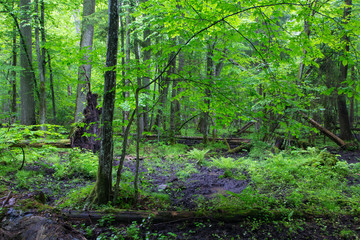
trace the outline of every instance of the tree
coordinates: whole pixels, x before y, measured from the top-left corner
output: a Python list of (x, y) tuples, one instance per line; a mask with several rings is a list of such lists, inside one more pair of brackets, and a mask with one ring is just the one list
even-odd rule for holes
[[(340, 126), (340, 137), (344, 140), (352, 140), (353, 136), (351, 132), (351, 128), (349, 116), (347, 107), (346, 102), (346, 96), (343, 94), (338, 94), (337, 101), (338, 110), (338, 114)], [(350, 48), (350, 37), (345, 32), (344, 34), (343, 40), (345, 45), (343, 53), (343, 58), (344, 60), (340, 62), (340, 74), (338, 78), (339, 79), (338, 84), (339, 89), (345, 80), (346, 81), (348, 73), (348, 60), (347, 56), (349, 52)], [(352, 0), (344, 0), (346, 5), (344, 9), (344, 24), (346, 24), (350, 19)]]
[(95, 189), (95, 195), (92, 203), (105, 204), (110, 200), (112, 189), (112, 173), (113, 151), (113, 127), (112, 127), (114, 111), (116, 86), (116, 73), (117, 57), (118, 43), (119, 21), (119, 9), (118, 0), (109, 0), (109, 22), (108, 35), (106, 59), (106, 69), (104, 82), (103, 111), (101, 121), (102, 125), (101, 130), (101, 147), (99, 157), (99, 164)]
[(83, 111), (85, 109), (86, 97), (88, 92), (92, 90), (90, 88), (91, 72), (91, 68), (89, 52), (92, 50), (94, 30), (94, 22), (90, 19), (91, 15), (95, 13), (95, 0), (83, 0), (83, 18), (81, 28), (81, 32), (80, 51), (84, 53), (84, 61), (87, 63), (80, 65), (78, 72), (78, 79), (76, 101), (75, 114), (74, 118), (74, 122), (78, 122), (81, 120)]
[[(46, 120), (46, 103), (45, 80), (45, 50), (44, 46), (45, 42), (44, 15), (44, 5), (43, 0), (41, 0), (41, 16), (39, 19), (39, 1), (35, 0), (35, 24), (36, 22), (35, 30), (36, 52), (37, 56), (37, 60), (39, 75), (39, 95), (40, 93), (39, 100), (39, 124), (45, 124)], [(41, 33), (41, 43), (40, 40), (40, 31)]]
[(21, 42), (20, 47), (21, 51), (20, 58), (20, 64), (23, 69), (20, 76), (20, 81), (21, 109), (21, 123), (25, 125), (32, 125), (36, 124), (35, 109), (34, 86), (34, 75), (32, 67), (32, 38), (31, 15), (30, 6), (31, 8), (31, 0), (20, 0), (20, 7), (21, 13), (20, 17), (21, 23), (20, 27), (21, 33), (20, 40)]

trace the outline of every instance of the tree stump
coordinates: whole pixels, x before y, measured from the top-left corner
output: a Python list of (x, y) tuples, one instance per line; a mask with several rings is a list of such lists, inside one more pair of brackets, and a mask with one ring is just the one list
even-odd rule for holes
[(100, 120), (100, 116), (102, 109), (97, 107), (97, 101), (98, 95), (88, 92), (86, 97), (87, 101), (86, 107), (83, 112), (84, 118), (79, 125), (74, 130), (70, 137), (71, 141), (71, 147), (78, 147), (82, 149), (86, 149), (90, 150), (94, 153), (100, 150), (100, 131), (99, 124)]

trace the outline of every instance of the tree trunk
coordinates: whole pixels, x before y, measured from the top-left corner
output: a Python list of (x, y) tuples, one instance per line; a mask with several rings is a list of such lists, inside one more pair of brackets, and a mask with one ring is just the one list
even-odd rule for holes
[[(349, 115), (350, 127), (353, 128), (354, 124), (354, 104), (355, 96), (353, 95), (350, 100), (350, 111)], [(355, 73), (355, 68), (356, 67), (352, 66), (351, 71), (351, 77), (353, 82), (357, 81), (356, 80)]]
[[(180, 134), (180, 130), (179, 126), (181, 125), (181, 119), (180, 112), (181, 108), (180, 101), (176, 99), (174, 99), (178, 94), (181, 90), (177, 88), (177, 86), (179, 79), (174, 79), (173, 81), (172, 92), (171, 111), (170, 124), (171, 130), (174, 135), (178, 135)], [(180, 76), (184, 68), (185, 61), (183, 52), (181, 52), (180, 54), (179, 52), (178, 63), (178, 69), (177, 71)]]
[[(136, 32), (134, 34), (134, 53), (137, 66), (141, 65), (140, 64), (140, 49), (138, 36)], [(141, 112), (138, 108), (137, 111), (137, 129), (138, 129), (140, 133), (139, 135), (141, 136), (144, 130), (144, 121), (142, 113), (139, 114), (139, 112)], [(141, 88), (142, 84), (142, 79), (139, 74), (140, 72), (140, 68), (138, 68), (139, 72), (138, 74), (137, 72), (137, 82), (138, 88)], [(137, 105), (136, 108), (138, 107)], [(134, 20), (135, 22), (135, 19)]]
[(83, 118), (82, 114), (85, 107), (87, 93), (92, 89), (90, 89), (91, 73), (91, 66), (89, 58), (89, 53), (92, 49), (93, 42), (94, 28), (94, 24), (92, 20), (89, 20), (89, 16), (95, 13), (95, 0), (83, 0), (83, 17), (81, 29), (81, 34), (80, 51), (87, 51), (83, 57), (87, 64), (83, 64), (79, 67), (78, 74), (77, 94), (76, 99), (76, 104), (75, 111), (74, 122), (79, 122)]
[(334, 134), (325, 128), (321, 126), (321, 125), (311, 118), (305, 115), (304, 113), (300, 112), (300, 113), (306, 121), (307, 121), (316, 128), (321, 131), (324, 135), (328, 137), (338, 145), (341, 147), (345, 147), (346, 145), (346, 144), (342, 139), (338, 137)]
[[(13, 70), (11, 76), (11, 85), (12, 89), (11, 94), (11, 111), (13, 115), (12, 118), (13, 118), (12, 121), (13, 123), (15, 119), (15, 115), (17, 111), (17, 106), (16, 102), (17, 94), (16, 75), (16, 72), (17, 71)], [(12, 66), (15, 67), (17, 66), (17, 34), (16, 27), (15, 25), (13, 32), (13, 40), (12, 59)]]
[[(126, 31), (125, 40), (126, 41), (125, 48), (125, 57), (126, 69), (127, 71), (130, 69), (130, 65), (131, 55), (130, 57), (131, 51), (131, 41), (130, 37), (131, 31), (130, 27), (131, 21), (130, 12), (131, 14), (131, 9), (129, 6), (126, 15), (125, 23), (126, 25), (125, 27)], [(130, 73), (126, 72), (125, 71), (125, 76), (123, 80), (123, 86), (125, 87), (129, 85), (130, 80), (127, 75)], [(129, 118), (129, 111), (124, 110), (123, 113), (123, 122), (125, 126), (125, 120), (126, 122)], [(129, 93), (128, 91), (124, 91), (123, 96), (125, 102), (129, 97)], [(129, 0), (128, 4), (131, 5), (131, 0)], [(124, 127), (123, 132), (127, 131)]]
[(50, 87), (52, 99), (52, 106), (53, 120), (53, 124), (56, 124), (56, 111), (55, 94), (53, 80), (53, 73), (51, 63), (51, 58), (49, 53), (47, 50), (48, 66), (50, 74), (49, 78), (50, 82)]
[[(148, 66), (148, 75), (144, 76), (143, 79), (143, 85), (146, 86), (150, 81), (150, 77), (151, 67), (149, 62), (151, 58), (151, 50), (146, 48), (149, 48), (151, 45), (151, 41), (150, 37), (151, 31), (149, 26), (146, 26), (143, 33), (143, 39), (144, 37), (143, 46), (144, 50), (143, 51), (143, 60), (144, 64)], [(149, 112), (148, 114), (149, 109), (148, 106), (144, 106), (146, 107), (143, 107), (143, 113), (144, 131), (150, 131), (149, 124), (150, 126), (149, 116)], [(146, 89), (148, 90), (150, 87), (149, 85)], [(144, 93), (147, 94), (149, 93)]]
[(21, 72), (20, 80), (21, 110), (21, 124), (28, 125), (32, 125), (36, 124), (35, 110), (34, 87), (34, 75), (33, 70), (31, 66), (32, 58), (32, 29), (30, 24), (31, 20), (31, 10), (30, 12), (31, 0), (20, 0), (20, 8), (22, 13), (20, 17), (21, 19), (20, 31), (22, 36), (21, 40), (21, 44), (20, 64), (23, 69)]
[(112, 128), (115, 101), (116, 79), (117, 52), (118, 48), (119, 17), (119, 11), (118, 0), (109, 0), (109, 23), (107, 47), (106, 60), (106, 68), (114, 68), (111, 70), (107, 70), (105, 73), (104, 86), (103, 107), (101, 133), (101, 147), (99, 157), (99, 164), (96, 184), (95, 187), (95, 193), (96, 195), (93, 202), (99, 204), (107, 204), (110, 199), (112, 184), (112, 173), (113, 151), (113, 126)]
[[(45, 59), (44, 44), (45, 44), (44, 40), (45, 38), (44, 31), (43, 26), (44, 28), (44, 14), (42, 10), (41, 16), (42, 15), (40, 20), (39, 15), (39, 1), (35, 0), (35, 25), (36, 23), (35, 31), (36, 51), (37, 57), (37, 61), (39, 76), (39, 91), (40, 95), (39, 102), (39, 124), (41, 125), (45, 124), (46, 120), (46, 102), (45, 81)], [(40, 29), (41, 27), (42, 36), (41, 43), (40, 40)], [(45, 131), (45, 127), (42, 126), (41, 129)], [(43, 7), (43, 2), (41, 4)]]
[[(210, 103), (211, 91), (208, 85), (205, 88), (205, 97), (204, 101), (206, 109), (203, 110), (202, 117), (202, 123), (203, 143), (206, 144), (208, 143), (209, 123), (209, 117)], [(215, 42), (212, 44), (208, 43), (208, 50), (206, 56), (206, 75), (208, 83), (209, 86), (211, 82), (213, 77), (214, 71), (213, 54), (213, 50), (215, 46)]]
[[(121, 62), (122, 66), (125, 66), (125, 28), (123, 18), (123, 9), (122, 11), (123, 2), (124, 1), (120, 0), (119, 5), (120, 3), (120, 20), (119, 18), (120, 24), (120, 46), (122, 55), (121, 60)], [(125, 76), (126, 75), (124, 67), (122, 69), (121, 76), (122, 74), (122, 83), (124, 87), (126, 83)], [(125, 133), (125, 113), (123, 110), (123, 121), (122, 132)], [(125, 100), (125, 92), (123, 92), (123, 97)]]
[[(351, 131), (349, 116), (346, 103), (346, 96), (343, 94), (339, 94), (337, 98), (338, 114), (340, 126), (340, 137), (344, 140), (352, 140), (353, 138)], [(341, 61), (340, 64), (340, 74), (338, 84), (339, 82), (339, 87), (340, 87), (342, 83), (346, 81), (348, 72), (348, 64)], [(348, 6), (344, 9), (344, 20), (345, 20), (344, 24), (348, 24), (347, 23), (350, 19), (352, 0), (345, 0), (345, 4)], [(347, 55), (349, 51), (350, 37), (345, 34), (343, 38), (343, 41), (345, 41), (344, 58), (347, 59)]]

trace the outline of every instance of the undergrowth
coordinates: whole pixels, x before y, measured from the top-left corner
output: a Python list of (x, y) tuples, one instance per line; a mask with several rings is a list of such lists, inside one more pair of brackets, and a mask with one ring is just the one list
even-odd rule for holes
[[(349, 185), (347, 178), (355, 178), (360, 179), (358, 174), (360, 163), (348, 164), (342, 161), (338, 161), (336, 157), (325, 150), (321, 151), (315, 148), (309, 148), (306, 150), (294, 150), (280, 153), (263, 159), (254, 160), (253, 158), (241, 158), (233, 163), (242, 168), (248, 171), (252, 182), (242, 193), (238, 194), (228, 192), (229, 196), (219, 196), (214, 205), (218, 209), (248, 209), (257, 208), (271, 211), (277, 209), (286, 212), (297, 211), (320, 214), (354, 214), (360, 212), (360, 204), (358, 200), (360, 197), (360, 187), (357, 185)], [(226, 163), (227, 166), (231, 166), (229, 159), (223, 160), (222, 164)], [(218, 160), (213, 163), (220, 166)]]

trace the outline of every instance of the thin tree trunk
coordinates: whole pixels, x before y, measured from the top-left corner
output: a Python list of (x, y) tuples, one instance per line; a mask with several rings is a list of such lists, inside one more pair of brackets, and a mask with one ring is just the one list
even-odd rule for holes
[[(141, 65), (140, 64), (140, 57), (139, 40), (137, 34), (138, 33), (134, 33), (134, 53), (137, 66)], [(140, 136), (141, 136), (144, 130), (144, 121), (143, 116), (141, 113), (139, 116), (137, 112), (137, 129), (138, 127), (140, 132)], [(141, 88), (142, 84), (142, 79), (138, 72), (137, 77), (137, 82), (138, 88)], [(139, 67), (138, 70), (140, 70)], [(138, 108), (137, 111), (139, 111)], [(134, 20), (135, 22), (135, 19)]]
[[(13, 70), (11, 76), (11, 84), (12, 88), (11, 95), (11, 111), (13, 115), (12, 118), (14, 118), (17, 111), (17, 106), (16, 101), (17, 93), (16, 76), (16, 72), (17, 71)], [(12, 59), (12, 66), (15, 67), (17, 66), (17, 34), (16, 27), (14, 27), (13, 34), (13, 40)], [(14, 119), (11, 121), (16, 120)]]
[(137, 128), (136, 147), (136, 167), (135, 171), (134, 188), (135, 192), (134, 194), (135, 206), (137, 205), (139, 196), (139, 189), (138, 185), (139, 175), (140, 159), (139, 152), (140, 145), (141, 131), (141, 125), (140, 121), (142, 120), (140, 115), (139, 106), (139, 87), (136, 91), (135, 95), (136, 101), (136, 108), (137, 124)]
[[(177, 96), (177, 80), (175, 79), (170, 79), (170, 75), (176, 72), (176, 57), (173, 61), (172, 65), (170, 65), (168, 72), (168, 82), (172, 81), (171, 101), (170, 106), (170, 140), (172, 144), (175, 144), (176, 127), (176, 107), (177, 103), (175, 102), (178, 101), (173, 99)], [(174, 54), (173, 52), (172, 56)]]
[[(122, 85), (125, 86), (126, 84), (126, 75), (124, 65), (125, 67), (125, 28), (122, 15), (124, 14), (121, 14), (120, 17), (120, 25), (121, 51), (122, 55), (121, 59), (122, 69), (121, 75), (122, 73)], [(123, 111), (123, 115), (122, 124), (123, 122), (122, 132), (125, 133), (125, 125), (126, 115), (125, 111)], [(126, 97), (126, 92), (124, 90), (123, 95), (124, 101)], [(122, 0), (121, 0), (120, 3), (120, 7), (122, 10), (123, 2)]]
[(91, 64), (89, 58), (90, 58), (89, 53), (92, 49), (93, 44), (94, 26), (93, 21), (89, 20), (89, 16), (95, 13), (95, 0), (83, 0), (83, 18), (81, 28), (81, 34), (80, 51), (88, 51), (84, 54), (83, 59), (88, 63), (80, 65), (78, 72), (78, 80), (77, 89), (76, 104), (75, 111), (74, 122), (79, 122), (83, 118), (82, 114), (85, 108), (86, 98), (88, 92), (91, 91), (90, 83), (91, 81)]
[[(354, 122), (354, 99), (355, 99), (354, 95), (353, 95), (350, 100), (350, 113), (349, 115), (350, 127), (353, 128)], [(355, 68), (356, 67), (352, 66), (351, 71), (351, 75), (352, 81), (356, 82), (355, 75)]]
[(116, 71), (117, 59), (118, 43), (119, 21), (119, 11), (118, 0), (109, 0), (109, 20), (108, 37), (106, 59), (106, 67), (113, 69), (105, 71), (103, 105), (101, 136), (101, 147), (99, 157), (99, 164), (96, 184), (95, 187), (95, 191), (96, 195), (93, 202), (99, 204), (107, 204), (110, 198), (112, 187), (112, 173), (113, 151), (113, 126), (112, 128), (115, 101), (116, 79)]
[[(208, 143), (209, 123), (209, 117), (210, 103), (211, 93), (210, 88), (206, 85), (205, 92), (205, 98), (204, 102), (207, 109), (204, 109), (202, 115), (202, 119), (203, 143), (206, 144)], [(213, 50), (215, 46), (215, 43), (211, 44), (209, 42), (208, 46), (208, 50), (206, 56), (206, 76), (208, 79), (209, 83), (211, 82), (213, 77), (214, 71), (214, 65), (212, 57), (213, 57)]]
[(49, 53), (47, 50), (48, 66), (50, 75), (49, 77), (50, 83), (50, 87), (52, 98), (52, 106), (53, 120), (53, 124), (56, 124), (56, 108), (55, 95), (53, 79), (53, 72), (51, 64), (51, 58)]
[(121, 180), (121, 175), (123, 167), (126, 154), (127, 145), (128, 141), (128, 138), (130, 131), (131, 126), (133, 122), (136, 111), (134, 110), (131, 116), (125, 129), (123, 140), (122, 149), (122, 153), (120, 157), (120, 160), (117, 172), (117, 176), (115, 185), (113, 202), (116, 202), (117, 197), (119, 189), (119, 185)]
[[(127, 12), (125, 22), (126, 20), (126, 34), (125, 38), (126, 42), (125, 54), (126, 60), (126, 70), (129, 70), (130, 66), (130, 62), (131, 58), (130, 53), (131, 55), (131, 43), (130, 39), (131, 29), (130, 30), (131, 19), (130, 12), (131, 14), (131, 9), (129, 6)], [(127, 75), (130, 73), (125, 73), (125, 76), (123, 85), (124, 87), (129, 85), (130, 80)], [(123, 120), (124, 122), (128, 120), (129, 118), (129, 111), (123, 111)], [(126, 101), (129, 97), (129, 93), (130, 92), (126, 91), (124, 93), (124, 101)], [(129, 0), (129, 5), (131, 5), (131, 0)]]
[[(143, 35), (144, 39), (143, 46), (144, 50), (143, 51), (143, 61), (148, 67), (148, 75), (144, 76), (142, 82), (143, 80), (143, 85), (146, 86), (150, 81), (150, 77), (151, 67), (149, 63), (148, 62), (150, 61), (151, 57), (151, 50), (147, 48), (151, 46), (151, 41), (150, 37), (151, 31), (149, 26), (147, 26), (144, 30)], [(148, 106), (144, 106), (146, 107), (143, 107), (143, 113), (144, 131), (150, 131), (150, 127), (149, 125), (150, 123), (148, 110)], [(150, 87), (149, 85), (146, 89), (148, 90)]]

